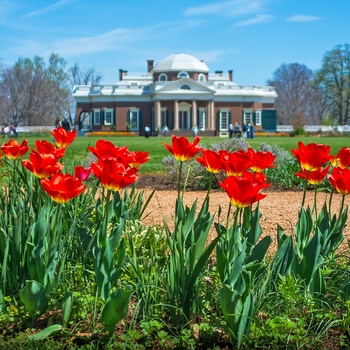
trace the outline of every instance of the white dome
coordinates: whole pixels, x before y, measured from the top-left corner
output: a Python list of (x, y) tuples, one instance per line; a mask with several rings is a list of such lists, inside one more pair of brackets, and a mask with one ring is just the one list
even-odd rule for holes
[(199, 72), (205, 73), (209, 72), (209, 69), (205, 63), (197, 58), (193, 56), (182, 53), (177, 54), (173, 54), (168, 56), (163, 60), (157, 63), (153, 69), (154, 72), (166, 72), (173, 71), (180, 72), (180, 71)]

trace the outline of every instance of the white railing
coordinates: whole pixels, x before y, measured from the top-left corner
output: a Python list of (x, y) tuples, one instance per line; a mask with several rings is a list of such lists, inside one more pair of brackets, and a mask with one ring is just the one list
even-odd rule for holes
[[(318, 125), (304, 125), (304, 129), (306, 132), (315, 133), (328, 133), (333, 131), (337, 131), (341, 133), (350, 133), (350, 126), (348, 125), (342, 126), (338, 126)], [(289, 133), (293, 132), (294, 128), (292, 125), (277, 125), (276, 130), (278, 132), (285, 132)]]

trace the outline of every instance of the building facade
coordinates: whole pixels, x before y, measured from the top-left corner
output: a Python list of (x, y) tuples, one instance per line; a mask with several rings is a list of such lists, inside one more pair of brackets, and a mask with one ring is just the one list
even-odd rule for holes
[(244, 124), (253, 123), (257, 130), (272, 131), (276, 129), (276, 111), (274, 106), (277, 95), (274, 88), (269, 86), (242, 86), (233, 82), (231, 69), (226, 74), (219, 70), (210, 75), (208, 66), (201, 60), (193, 56), (181, 53), (171, 55), (156, 64), (151, 60), (147, 60), (147, 72), (143, 74), (130, 73), (124, 69), (119, 69), (119, 80), (116, 84), (93, 85), (80, 85), (74, 87), (73, 95), (76, 100), (76, 119), (80, 129), (87, 131), (131, 131), (143, 136), (146, 125), (151, 129), (151, 135), (156, 135), (165, 127), (169, 128), (169, 134), (182, 135), (190, 135), (192, 128), (197, 127), (200, 135), (214, 135), (227, 136), (230, 123), (236, 123)]

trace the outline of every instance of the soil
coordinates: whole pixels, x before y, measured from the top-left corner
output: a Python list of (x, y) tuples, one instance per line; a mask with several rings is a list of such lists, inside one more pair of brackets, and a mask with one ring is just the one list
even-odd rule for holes
[[(279, 224), (285, 231), (287, 235), (291, 235), (298, 217), (298, 213), (300, 209), (303, 195), (303, 191), (283, 190), (271, 187), (263, 191), (268, 195), (264, 199), (260, 201), (260, 208), (262, 215), (260, 220), (263, 230), (263, 235), (270, 235), (273, 239), (272, 249), (276, 248), (277, 234), (277, 225)], [(146, 210), (146, 216), (143, 220), (146, 225), (151, 224), (162, 225), (164, 217), (170, 227), (173, 220), (175, 205), (177, 194), (176, 185), (170, 178), (166, 176), (142, 174), (138, 179), (137, 188), (144, 191), (145, 199), (154, 189), (156, 190)], [(211, 213), (217, 215), (219, 205), (222, 210), (222, 217), (225, 217), (229, 206), (229, 199), (226, 193), (221, 188), (212, 191), (210, 195), (210, 209)], [(184, 197), (184, 203), (191, 206), (197, 198), (200, 206), (206, 195), (206, 191), (196, 191), (186, 190)], [(328, 203), (330, 194), (321, 192), (317, 194), (317, 209), (320, 210), (325, 202)], [(344, 233), (345, 238), (341, 246), (342, 250), (350, 246), (350, 220), (349, 218)], [(332, 204), (333, 213), (338, 213), (340, 206), (342, 195), (333, 193)], [(309, 204), (312, 208), (314, 200), (314, 191), (308, 191), (306, 195), (305, 207)], [(350, 205), (350, 196), (346, 196), (345, 205)], [(212, 239), (216, 234), (214, 228), (211, 233)]]

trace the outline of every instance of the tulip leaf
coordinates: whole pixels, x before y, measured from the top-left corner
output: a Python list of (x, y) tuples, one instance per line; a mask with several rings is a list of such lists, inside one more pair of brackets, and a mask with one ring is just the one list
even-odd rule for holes
[(62, 306), (62, 322), (64, 327), (67, 327), (72, 309), (73, 303), (73, 295), (71, 292), (67, 292), (64, 299)]
[(111, 294), (110, 299), (106, 304), (103, 309), (101, 315), (101, 322), (105, 329), (110, 333), (114, 331), (116, 324), (120, 321), (126, 316), (128, 308), (131, 292), (131, 290), (126, 291), (126, 290), (119, 289)]
[(63, 328), (63, 326), (58, 324), (54, 324), (33, 335), (28, 336), (29, 341), (30, 340), (37, 341), (42, 340), (47, 338), (53, 334), (58, 332), (62, 330)]
[(39, 282), (32, 280), (30, 281), (26, 281), (25, 287), (21, 290), (20, 294), (20, 298), (31, 317), (35, 320), (43, 314), (47, 309), (48, 305), (48, 301), (46, 296), (44, 292), (43, 293), (44, 288)]

